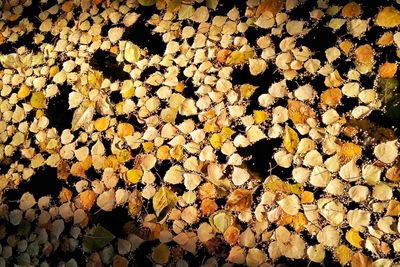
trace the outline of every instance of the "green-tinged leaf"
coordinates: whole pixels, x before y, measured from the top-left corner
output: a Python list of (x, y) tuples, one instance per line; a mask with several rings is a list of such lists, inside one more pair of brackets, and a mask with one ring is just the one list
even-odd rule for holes
[(128, 205), (128, 210), (131, 216), (135, 217), (140, 214), (140, 213), (142, 206), (143, 201), (142, 203), (141, 193), (136, 189), (134, 189), (131, 194), (129, 198)]
[(396, 92), (398, 87), (399, 87), (399, 83), (397, 79), (395, 78), (378, 78), (378, 87), (380, 91), (383, 96), (383, 103), (385, 103), (389, 102)]
[(219, 0), (206, 0), (206, 6), (211, 9), (215, 10), (217, 7), (218, 6)]
[(162, 186), (155, 194), (153, 197), (153, 207), (159, 220), (161, 220), (167, 215), (170, 210), (176, 206), (177, 201), (177, 197), (174, 192), (171, 191), (171, 190), (164, 186)]
[(231, 214), (225, 211), (220, 210), (213, 214), (209, 219), (211, 225), (217, 233), (224, 233), (227, 228), (233, 224), (233, 218)]
[(170, 251), (167, 245), (163, 244), (159, 244), (153, 251), (152, 254), (152, 258), (156, 263), (161, 264), (166, 264), (169, 260), (170, 255)]
[(178, 15), (179, 20), (184, 20), (190, 18), (193, 14), (195, 10), (193, 6), (192, 5), (188, 5), (182, 4), (180, 7)]
[(102, 248), (111, 242), (115, 237), (112, 233), (103, 227), (101, 226), (95, 226), (86, 232), (86, 233), (83, 237), (83, 247), (84, 251), (89, 252), (97, 251), (98, 250)]
[(234, 51), (227, 57), (226, 62), (226, 64), (229, 65), (242, 64), (244, 63), (255, 54), (254, 53), (253, 51), (244, 51), (246, 52), (238, 51)]
[(272, 178), (274, 179), (268, 179), (265, 185), (265, 188), (275, 192), (278, 191), (300, 195), (304, 190), (302, 185), (300, 184), (289, 184), (277, 178)]
[(139, 4), (143, 5), (144, 6), (151, 6), (155, 4), (156, 4), (157, 0), (138, 0)]
[(134, 63), (138, 61), (140, 57), (140, 53), (141, 51), (140, 47), (133, 43), (129, 41), (127, 41), (125, 47), (124, 56), (125, 60), (131, 63)]

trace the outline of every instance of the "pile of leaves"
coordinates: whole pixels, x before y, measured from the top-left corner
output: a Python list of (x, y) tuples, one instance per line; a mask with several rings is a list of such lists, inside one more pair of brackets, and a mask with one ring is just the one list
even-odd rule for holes
[(399, 264), (400, 240), (400, 205), (399, 194), (400, 166), (397, 122), (400, 118), (400, 97), (398, 75), (398, 59), (400, 55), (400, 7), (398, 1), (384, 0), (375, 3), (319, 0), (252, 0), (244, 1), (200, 0), (130, 0), (126, 1), (98, 0), (5, 0), (0, 3), (0, 197), (0, 266), (78, 266), (127, 265), (208, 266), (224, 265), (273, 266), (280, 264), (315, 265), (392, 266)]

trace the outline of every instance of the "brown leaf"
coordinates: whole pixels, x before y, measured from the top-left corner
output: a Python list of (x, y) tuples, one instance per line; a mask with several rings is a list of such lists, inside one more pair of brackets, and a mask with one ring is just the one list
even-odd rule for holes
[(262, 2), (258, 7), (256, 11), (256, 17), (258, 17), (262, 14), (267, 11), (271, 12), (274, 16), (280, 11), (283, 5), (283, 1), (281, 0), (264, 0), (266, 1), (262, 1)]
[(360, 5), (355, 2), (351, 2), (347, 4), (342, 8), (341, 15), (346, 18), (356, 18), (360, 15), (361, 11), (361, 9)]
[(75, 202), (76, 207), (85, 210), (90, 210), (94, 204), (96, 200), (96, 194), (91, 190), (87, 190), (82, 192), (76, 197)]
[(239, 188), (232, 192), (229, 196), (227, 202), (227, 209), (237, 211), (244, 211), (248, 209), (250, 207), (252, 198), (252, 193), (250, 190), (242, 189)]
[(373, 62), (374, 56), (374, 51), (372, 47), (368, 44), (366, 44), (358, 47), (355, 51), (355, 57), (358, 63), (369, 65)]
[(59, 194), (59, 198), (61, 203), (69, 202), (71, 200), (72, 196), (72, 191), (71, 191), (68, 189), (64, 187), (62, 187), (62, 189)]
[(354, 254), (351, 259), (351, 267), (371, 267), (372, 265), (372, 259), (366, 255), (361, 252), (358, 252)]

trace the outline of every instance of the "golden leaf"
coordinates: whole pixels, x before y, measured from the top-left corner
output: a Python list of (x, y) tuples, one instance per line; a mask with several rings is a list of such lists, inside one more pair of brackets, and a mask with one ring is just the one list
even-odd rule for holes
[(280, 11), (283, 5), (283, 1), (281, 0), (265, 0), (260, 4), (258, 6), (256, 12), (256, 17), (258, 17), (263, 13), (267, 11), (271, 12), (274, 16)]
[(174, 208), (177, 202), (177, 197), (173, 191), (164, 186), (163, 186), (154, 194), (152, 202), (154, 210), (160, 221), (161, 220), (168, 214), (168, 212), (173, 208)]
[(157, 150), (157, 151), (156, 155), (157, 159), (164, 160), (166, 160), (170, 158), (169, 150), (170, 150), (169, 146), (168, 145), (164, 145), (160, 147)]
[(312, 203), (314, 200), (314, 196), (313, 192), (308, 191), (304, 191), (301, 195), (301, 202), (302, 204), (307, 203)]
[(268, 113), (264, 112), (266, 111), (260, 110), (253, 110), (254, 117), (255, 123), (259, 124), (267, 120), (268, 118)]
[(122, 138), (122, 137), (131, 136), (134, 132), (134, 127), (129, 123), (119, 123), (117, 127), (117, 135)]
[(17, 96), (19, 99), (23, 99), (27, 97), (28, 95), (29, 97), (30, 91), (29, 87), (24, 84), (22, 84), (17, 94)]
[(222, 144), (221, 137), (221, 135), (216, 133), (215, 133), (211, 136), (210, 140), (210, 144), (216, 149), (220, 148)]
[(299, 143), (299, 139), (297, 134), (296, 131), (287, 125), (286, 125), (284, 130), (283, 137), (283, 144), (286, 149), (289, 153), (294, 153), (296, 150)]
[(368, 44), (367, 44), (357, 47), (354, 53), (357, 61), (358, 62), (362, 64), (369, 65), (373, 62), (374, 55), (374, 51), (372, 47)]
[(61, 203), (69, 202), (71, 200), (72, 196), (72, 191), (64, 187), (63, 186), (59, 194), (59, 198)]
[(391, 201), (390, 199), (387, 209), (386, 216), (400, 216), (400, 202), (396, 200), (392, 199)]
[(238, 189), (234, 190), (229, 196), (227, 202), (227, 209), (235, 211), (244, 211), (248, 209), (251, 205), (252, 199), (252, 193), (250, 190), (242, 189)]
[(362, 154), (362, 150), (361, 146), (351, 143), (347, 142), (347, 143), (342, 144), (340, 148), (339, 155), (340, 159), (344, 162), (347, 162), (353, 159), (357, 160), (358, 159), (360, 158)]
[(50, 78), (56, 75), (59, 71), (59, 67), (56, 65), (55, 65), (51, 67), (49, 73)]
[(386, 7), (379, 12), (376, 19), (376, 25), (383, 27), (387, 27), (389, 28), (396, 27), (400, 25), (400, 12), (395, 8), (391, 6), (390, 7)]
[(342, 42), (339, 45), (340, 49), (347, 55), (348, 55), (350, 51), (353, 46), (353, 44), (350, 40), (346, 40)]
[(94, 125), (96, 130), (100, 132), (103, 131), (104, 131), (108, 128), (110, 120), (110, 118), (108, 117), (101, 117), (103, 118), (99, 118), (96, 120)]
[(361, 9), (360, 5), (355, 2), (351, 2), (347, 4), (342, 8), (341, 14), (343, 17), (350, 18), (356, 18), (360, 15), (361, 11)]
[(350, 229), (350, 230), (346, 232), (345, 237), (348, 242), (352, 245), (357, 248), (363, 248), (363, 244), (362, 244), (364, 240), (360, 237), (359, 232), (353, 228)]
[(89, 189), (82, 192), (76, 197), (75, 202), (76, 207), (85, 210), (90, 210), (94, 204), (96, 200), (96, 194), (91, 190)]
[(223, 142), (230, 138), (235, 132), (235, 131), (228, 127), (223, 127), (220, 134), (221, 138), (221, 142)]
[(240, 90), (242, 97), (246, 99), (251, 97), (252, 95), (258, 87), (250, 84), (243, 84), (240, 86)]
[(128, 181), (135, 184), (139, 182), (142, 175), (142, 170), (140, 169), (131, 169), (126, 172), (126, 177)]
[(288, 100), (288, 109), (289, 117), (293, 122), (295, 124), (305, 124), (308, 118), (312, 118), (314, 117), (314, 113), (313, 109), (309, 106), (300, 101), (294, 100)]
[(246, 52), (238, 51), (234, 51), (227, 57), (226, 62), (226, 64), (229, 65), (243, 64), (244, 63), (255, 54), (254, 53), (253, 51), (244, 51)]
[(303, 213), (299, 213), (294, 216), (293, 217), (292, 223), (291, 223), (296, 232), (300, 232), (304, 229), (304, 225), (305, 225), (309, 222)]
[(300, 184), (289, 184), (283, 181), (278, 178), (271, 178), (273, 179), (268, 179), (265, 185), (265, 188), (270, 190), (274, 192), (281, 191), (281, 192), (297, 194), (297, 195), (301, 195), (304, 190), (302, 185)]
[(342, 97), (342, 93), (340, 89), (338, 88), (332, 88), (325, 90), (321, 95), (321, 101), (323, 104), (334, 108), (339, 104)]
[(339, 247), (335, 248), (335, 255), (339, 262), (342, 266), (346, 265), (350, 260), (352, 255), (352, 251), (348, 247), (344, 245), (340, 245)]
[(378, 70), (378, 74), (383, 78), (393, 78), (395, 75), (397, 71), (397, 65), (394, 63), (393, 63), (386, 62), (381, 65), (380, 66)]

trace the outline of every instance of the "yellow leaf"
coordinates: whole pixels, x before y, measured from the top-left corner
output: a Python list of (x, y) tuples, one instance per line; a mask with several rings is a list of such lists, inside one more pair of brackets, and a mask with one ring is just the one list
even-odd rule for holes
[(376, 19), (376, 23), (378, 26), (392, 28), (392, 27), (396, 27), (400, 25), (400, 12), (395, 8), (391, 6), (390, 7), (386, 7), (379, 12)]
[(31, 97), (30, 104), (31, 102), (32, 107), (39, 109), (44, 108), (45, 106), (45, 95), (41, 92), (34, 92)]
[(51, 67), (49, 73), (50, 78), (55, 76), (59, 71), (59, 67), (56, 65), (55, 65)]
[(142, 143), (143, 148), (146, 153), (147, 153), (151, 152), (154, 146), (153, 142), (146, 142)]
[(258, 124), (259, 124), (267, 120), (268, 116), (268, 113), (264, 112), (266, 111), (260, 110), (253, 110), (254, 118), (255, 122)]
[(178, 199), (174, 192), (169, 189), (165, 186), (163, 186), (154, 194), (152, 202), (154, 210), (159, 220), (161, 220), (167, 215), (170, 210), (174, 208), (176, 204)]
[(130, 151), (126, 149), (121, 149), (123, 150), (118, 150), (116, 155), (117, 159), (120, 163), (123, 163), (128, 161), (133, 158), (132, 157), (132, 156)]
[(128, 181), (135, 184), (139, 182), (142, 175), (142, 170), (138, 169), (131, 169), (126, 172), (126, 176)]
[(152, 254), (152, 258), (156, 263), (160, 264), (164, 264), (168, 263), (170, 255), (170, 251), (167, 245), (163, 244), (159, 244), (153, 251)]
[(283, 137), (283, 144), (286, 149), (289, 153), (294, 153), (296, 150), (299, 143), (299, 139), (297, 134), (296, 131), (287, 125), (286, 125), (284, 130)]
[(183, 154), (183, 150), (181, 145), (177, 145), (175, 146), (170, 150), (170, 154), (172, 158), (179, 161), (180, 160), (181, 160)]
[(391, 201), (390, 199), (387, 209), (386, 216), (399, 216), (400, 214), (400, 202), (396, 200), (392, 199)]
[(179, 92), (183, 92), (185, 88), (185, 86), (182, 82), (178, 82), (178, 83), (175, 88), (176, 91)]
[(221, 142), (223, 142), (230, 138), (235, 132), (235, 131), (228, 127), (223, 127), (220, 134), (221, 138)]
[(293, 217), (292, 225), (296, 232), (301, 232), (304, 228), (304, 224), (305, 226), (308, 222), (308, 221), (304, 214), (300, 212), (294, 216)]
[(353, 44), (350, 40), (346, 40), (342, 42), (339, 45), (339, 46), (343, 52), (347, 55), (348, 55), (350, 51), (353, 46)]
[(352, 255), (352, 251), (348, 247), (344, 245), (340, 245), (339, 247), (335, 248), (335, 255), (339, 262), (342, 266), (346, 265), (350, 260)]
[(59, 194), (59, 198), (61, 203), (69, 202), (71, 200), (72, 196), (72, 191), (71, 191), (68, 189), (64, 187), (63, 186)]
[(301, 195), (303, 191), (304, 190), (302, 185), (300, 184), (289, 184), (283, 181), (278, 178), (274, 178), (267, 180), (267, 183), (265, 184), (265, 188), (270, 190), (274, 192), (281, 191), (281, 192), (297, 194), (297, 195)]
[(254, 53), (253, 51), (247, 51), (243, 52), (239, 51), (234, 51), (227, 57), (226, 62), (226, 64), (229, 65), (241, 64), (244, 63), (255, 54)]
[(126, 87), (128, 88), (123, 88), (120, 92), (121, 96), (126, 99), (132, 97), (135, 93), (135, 88), (133, 87)]
[(108, 128), (110, 119), (108, 118), (110, 117), (101, 117), (103, 118), (99, 118), (96, 120), (94, 125), (96, 130), (100, 132), (103, 131), (104, 131)]
[(143, 5), (144, 6), (151, 6), (155, 4), (156, 4), (157, 0), (138, 0), (139, 4)]
[(159, 147), (156, 154), (157, 159), (164, 160), (166, 160), (170, 158), (169, 150), (170, 150), (169, 146), (165, 145), (164, 145), (160, 147)]
[(357, 248), (363, 248), (362, 242), (364, 241), (360, 236), (358, 231), (353, 228), (350, 229), (350, 230), (346, 232), (345, 237), (348, 242), (352, 245)]
[(240, 87), (240, 89), (242, 97), (246, 99), (251, 97), (252, 95), (258, 87), (259, 86), (255, 86), (250, 84), (242, 84)]
[(347, 162), (353, 159), (357, 159), (356, 160), (360, 158), (362, 154), (362, 150), (361, 146), (351, 143), (348, 142), (341, 145), (339, 153), (340, 159), (344, 161), (345, 162)]
[(101, 72), (97, 71), (90, 71), (88, 74), (88, 83), (90, 87), (91, 88), (95, 89), (99, 89), (100, 88), (103, 81), (103, 77)]
[(19, 99), (23, 99), (28, 96), (29, 96), (30, 92), (30, 91), (29, 87), (24, 84), (22, 84), (17, 94), (17, 96)]
[(130, 136), (132, 135), (134, 131), (134, 127), (131, 124), (127, 123), (120, 123), (117, 127), (117, 135), (122, 138), (123, 137)]
[(314, 200), (314, 196), (313, 192), (308, 191), (304, 191), (301, 195), (301, 201), (302, 205), (304, 203), (312, 203)]
[(361, 252), (357, 252), (352, 256), (351, 263), (351, 267), (372, 267), (372, 259), (366, 255)]
[(216, 133), (211, 136), (210, 141), (211, 145), (216, 149), (220, 148), (222, 144), (221, 137), (221, 135)]
[(76, 207), (85, 210), (90, 210), (94, 204), (94, 203), (96, 200), (96, 193), (89, 189), (90, 190), (86, 190), (80, 193), (79, 194), (75, 200), (75, 203)]

